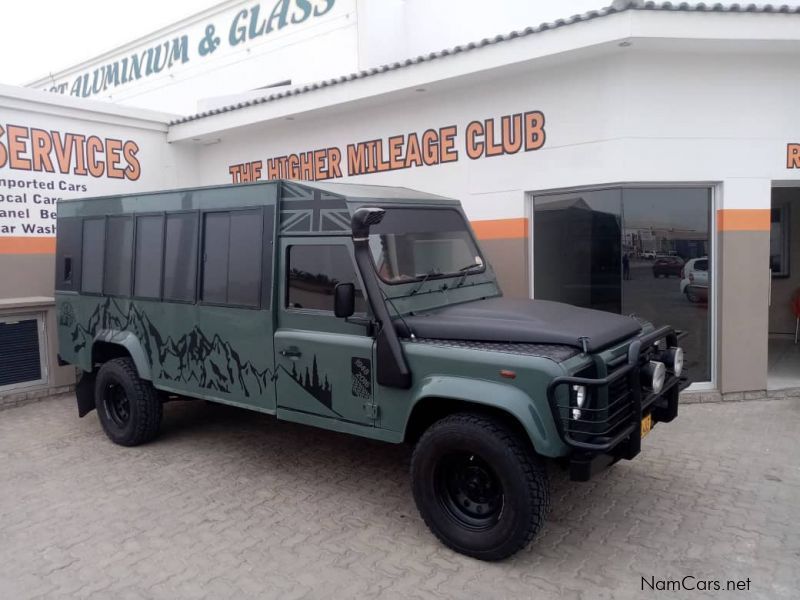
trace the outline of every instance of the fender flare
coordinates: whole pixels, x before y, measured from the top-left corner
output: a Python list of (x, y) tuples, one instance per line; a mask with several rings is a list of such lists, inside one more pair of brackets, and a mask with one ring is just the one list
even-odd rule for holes
[(94, 345), (98, 342), (102, 342), (117, 345), (123, 347), (131, 357), (137, 369), (139, 377), (146, 380), (152, 380), (151, 370), (149, 360), (138, 337), (133, 333), (129, 331), (122, 331), (110, 329), (103, 329), (98, 331), (93, 340), (92, 351), (94, 351)]
[(523, 391), (516, 387), (506, 384), (460, 377), (434, 375), (424, 378), (416, 387), (403, 432), (405, 436), (412, 413), (419, 403), (429, 398), (442, 398), (470, 403), (504, 411), (517, 420), (527, 433), (537, 453), (544, 456), (552, 457), (565, 455), (566, 447), (561, 440), (555, 427), (547, 401), (537, 402)]

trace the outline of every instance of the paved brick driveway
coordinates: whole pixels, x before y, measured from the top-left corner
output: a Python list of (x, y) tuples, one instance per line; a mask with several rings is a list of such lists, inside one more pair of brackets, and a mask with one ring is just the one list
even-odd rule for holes
[(154, 443), (135, 449), (116, 447), (105, 439), (94, 414), (79, 421), (70, 397), (63, 397), (0, 412), (0, 598), (327, 598), (651, 598), (708, 597), (705, 593), (641, 592), (641, 577), (717, 579), (750, 578), (750, 592), (718, 592), (718, 598), (799, 598), (800, 589), (800, 400), (785, 400), (686, 406), (676, 423), (657, 427), (646, 441), (644, 453), (636, 461), (618, 464), (590, 484), (572, 484), (554, 475), (554, 508), (544, 532), (532, 547), (503, 564), (485, 564), (454, 554), (439, 545), (418, 518), (407, 482), (409, 450), (282, 423), (260, 415), (204, 403), (168, 404), (162, 437)]

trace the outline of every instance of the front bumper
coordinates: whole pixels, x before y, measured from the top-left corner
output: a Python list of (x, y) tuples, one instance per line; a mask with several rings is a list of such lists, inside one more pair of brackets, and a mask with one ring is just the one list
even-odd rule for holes
[[(677, 416), (680, 391), (688, 385), (687, 380), (670, 374), (665, 381), (663, 389), (657, 394), (644, 390), (640, 380), (640, 371), (649, 361), (659, 342), (664, 342), (667, 347), (677, 346), (678, 334), (670, 327), (662, 327), (636, 339), (629, 346), (627, 360), (605, 376), (595, 378), (571, 376), (556, 377), (549, 385), (546, 393), (561, 440), (571, 449), (569, 457), (570, 479), (578, 481), (588, 481), (593, 474), (620, 459), (632, 459), (640, 452), (642, 419), (650, 415), (652, 424), (671, 421)], [(573, 384), (586, 387), (589, 400), (576, 419), (576, 405), (571, 404), (571, 391)]]

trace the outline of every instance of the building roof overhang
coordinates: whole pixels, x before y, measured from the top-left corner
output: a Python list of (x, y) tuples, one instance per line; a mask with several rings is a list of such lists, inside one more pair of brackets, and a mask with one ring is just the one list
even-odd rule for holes
[(247, 127), (323, 111), (338, 110), (412, 96), (419, 90), (443, 89), (492, 76), (538, 66), (562, 65), (585, 57), (609, 55), (637, 49), (674, 50), (705, 52), (747, 51), (760, 52), (797, 52), (800, 48), (799, 8), (780, 5), (682, 3), (617, 0), (605, 8), (438, 52), (312, 84), (296, 87), (171, 121), (167, 141), (207, 143)]

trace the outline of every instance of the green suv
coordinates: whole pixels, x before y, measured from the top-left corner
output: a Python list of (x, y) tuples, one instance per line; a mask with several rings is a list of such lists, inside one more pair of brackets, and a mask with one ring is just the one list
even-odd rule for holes
[(164, 402), (178, 396), (204, 399), (271, 414), (277, 418), (394, 443), (414, 444), (410, 481), (420, 513), (436, 537), (456, 551), (485, 560), (500, 560), (525, 547), (541, 528), (549, 506), (548, 462), (566, 466), (573, 480), (588, 480), (594, 472), (620, 459), (634, 459), (652, 425), (676, 418), (680, 388), (684, 387), (683, 356), (675, 331), (626, 317), (553, 302), (503, 297), (492, 269), (484, 257), (457, 201), (406, 189), (374, 186), (271, 181), (259, 183), (65, 201), (58, 205), (56, 284), (60, 361), (76, 365), (83, 374), (75, 388), (80, 417), (96, 408), (104, 431), (117, 445), (136, 446), (157, 436)]

